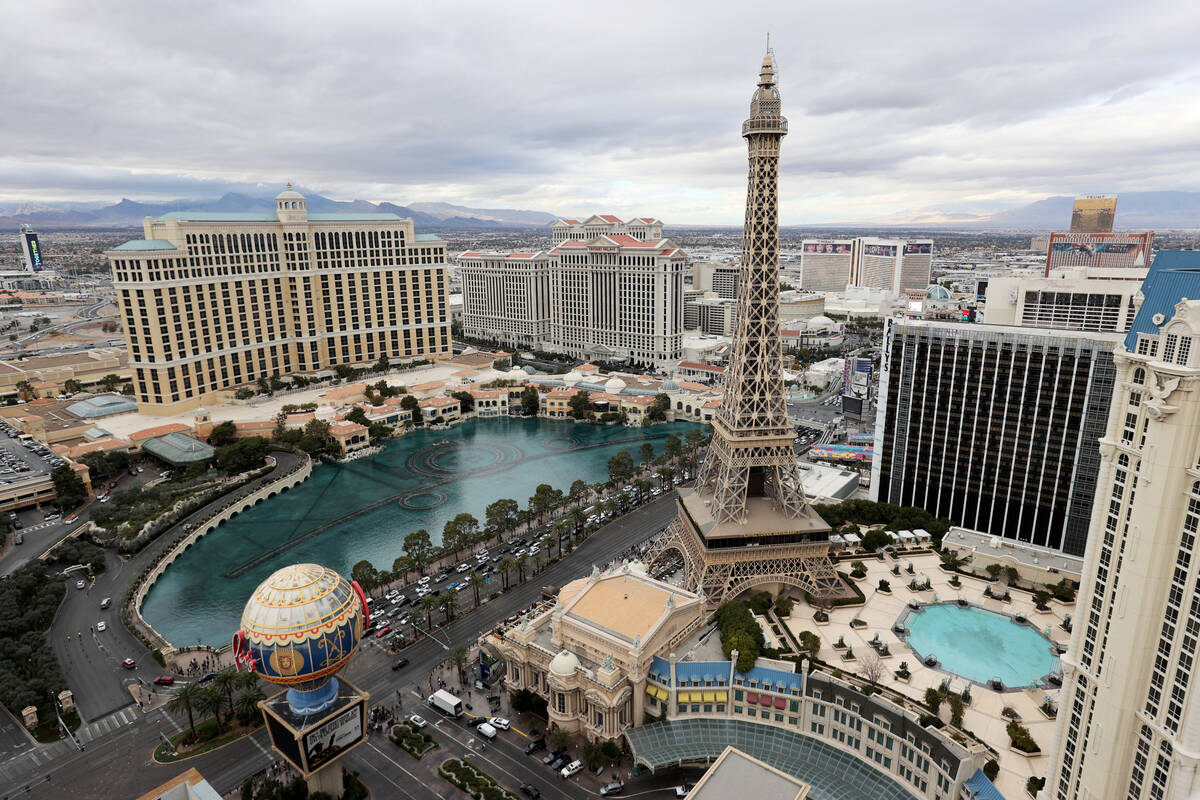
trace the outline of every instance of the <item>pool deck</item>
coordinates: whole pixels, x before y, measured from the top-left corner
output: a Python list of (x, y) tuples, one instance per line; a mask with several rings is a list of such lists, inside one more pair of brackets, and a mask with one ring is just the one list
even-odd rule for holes
[[(1066, 646), (1071, 635), (1061, 628), (1064, 614), (1073, 613), (1074, 607), (1051, 602), (1050, 612), (1037, 612), (1028, 592), (1012, 589), (1010, 603), (984, 597), (989, 581), (959, 574), (962, 585), (958, 590), (948, 585), (952, 574), (942, 570), (936, 553), (879, 561), (874, 557), (860, 558), (867, 568), (867, 577), (856, 583), (865, 596), (865, 604), (831, 609), (829, 625), (817, 625), (813, 619), (813, 609), (800, 600), (785, 622), (794, 634), (806, 630), (817, 634), (823, 642), (818, 658), (845, 671), (861, 674), (863, 657), (874, 652), (869, 643), (876, 634), (889, 646), (890, 655), (882, 660), (887, 671), (881, 683), (922, 703), (926, 688), (937, 687), (949, 676), (951, 690), (959, 692), (970, 683), (972, 700), (965, 712), (962, 727), (975, 734), (999, 753), (1000, 772), (995, 784), (1007, 798), (1025, 797), (1025, 781), (1031, 776), (1045, 776), (1049, 766), (1049, 754), (1055, 723), (1039, 710), (1043, 700), (1049, 694), (1058, 703), (1060, 688), (1007, 690), (1001, 694), (971, 681), (925, 666), (891, 628), (908, 603), (915, 598), (922, 602), (966, 600), (973, 605), (1009, 615), (1024, 615), (1039, 632), (1050, 626), (1052, 642)], [(1028, 757), (1011, 750), (1006, 729), (1008, 721), (1001, 713), (1005, 705), (1015, 710), (1042, 750), (1042, 756)], [(931, 589), (912, 593), (907, 584), (912, 577), (929, 577)], [(842, 661), (843, 650), (832, 647), (841, 636), (853, 651), (858, 660)], [(908, 684), (893, 677), (902, 660), (907, 662), (911, 675)], [(877, 588), (881, 578), (891, 583), (891, 594), (880, 593)], [(943, 702), (940, 715), (945, 722), (950, 718), (949, 706)], [(852, 628), (850, 622), (855, 619), (863, 620), (867, 627)], [(843, 560), (837, 567), (848, 574), (851, 563)], [(900, 564), (901, 576), (891, 574), (892, 565)], [(904, 570), (911, 560), (915, 572), (911, 576)]]

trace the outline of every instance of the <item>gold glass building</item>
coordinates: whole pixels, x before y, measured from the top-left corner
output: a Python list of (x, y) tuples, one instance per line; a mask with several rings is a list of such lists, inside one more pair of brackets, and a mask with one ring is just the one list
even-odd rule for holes
[(309, 374), (341, 365), (368, 364), (386, 356), (391, 362), (425, 358), (451, 352), (445, 244), (435, 236), (416, 234), (411, 220), (387, 213), (308, 213), (306, 199), (289, 187), (277, 197), (275, 213), (176, 212), (144, 220), (144, 239), (127, 242), (107, 252), (124, 323), (137, 400), (143, 412), (171, 414), (225, 399), (233, 390), (264, 377)]

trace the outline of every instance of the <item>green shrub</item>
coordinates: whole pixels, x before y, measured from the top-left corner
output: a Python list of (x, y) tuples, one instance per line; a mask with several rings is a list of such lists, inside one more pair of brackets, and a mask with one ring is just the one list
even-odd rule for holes
[(1033, 739), (1027, 728), (1015, 721), (1010, 721), (1006, 729), (1010, 738), (1010, 742), (1013, 748), (1022, 752), (1030, 753), (1041, 752), (1037, 744)]
[(890, 593), (890, 585), (889, 581), (881, 579), (878, 585), (878, 590), (886, 593)]
[(1045, 784), (1045, 778), (1032, 776), (1027, 779), (1026, 790), (1031, 796), (1036, 796), (1038, 792), (1044, 788)]
[(994, 759), (990, 760), (984, 765), (983, 770), (985, 775), (990, 781), (994, 781), (998, 775), (999, 771), (999, 763)]

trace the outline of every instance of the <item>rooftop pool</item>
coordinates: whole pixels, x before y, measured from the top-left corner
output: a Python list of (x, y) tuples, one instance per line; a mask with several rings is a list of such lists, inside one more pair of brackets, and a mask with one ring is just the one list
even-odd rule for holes
[(1017, 623), (1011, 617), (974, 606), (962, 606), (950, 603), (926, 606), (921, 611), (909, 614), (905, 622), (908, 632), (906, 643), (922, 660), (932, 655), (938, 660), (942, 669), (982, 684), (997, 678), (1007, 687), (1033, 686), (1046, 676), (1059, 670), (1059, 661), (1052, 642), (1034, 628)]

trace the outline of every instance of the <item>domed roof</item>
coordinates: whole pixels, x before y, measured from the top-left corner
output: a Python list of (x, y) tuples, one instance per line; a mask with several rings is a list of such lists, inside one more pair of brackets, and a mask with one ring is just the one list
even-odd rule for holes
[(825, 328), (834, 327), (836, 324), (834, 320), (824, 315), (819, 315), (810, 319), (807, 324), (810, 329)]
[(565, 649), (563, 649), (552, 659), (549, 665), (549, 669), (551, 673), (562, 676), (569, 676), (575, 673), (580, 667), (580, 661), (576, 655)]
[(679, 385), (674, 379), (668, 379), (663, 382), (660, 388), (663, 392), (674, 391), (679, 391), (681, 387)]
[(570, 384), (576, 383), (582, 380), (584, 376), (578, 371), (573, 369), (562, 377), (563, 382)]
[(305, 199), (304, 196), (299, 193), (292, 188), (292, 184), (289, 182), (286, 186), (285, 190), (276, 196), (275, 200), (301, 200)]
[(607, 393), (617, 394), (627, 386), (626, 382), (620, 378), (616, 377), (613, 377), (604, 383), (604, 388)]
[(315, 410), (314, 414), (317, 419), (328, 420), (332, 420), (336, 414), (336, 410), (330, 406), (322, 404)]
[(239, 633), (240, 644), (234, 648), (253, 661), (255, 671), (267, 681), (311, 692), (326, 684), (331, 676), (346, 663), (355, 652), (364, 624), (363, 600), (352, 584), (333, 570), (316, 564), (295, 564), (276, 571), (256, 588), (244, 607)]
[(510, 370), (505, 374), (507, 378), (515, 380), (523, 380), (528, 377), (529, 374), (523, 369), (518, 367)]

